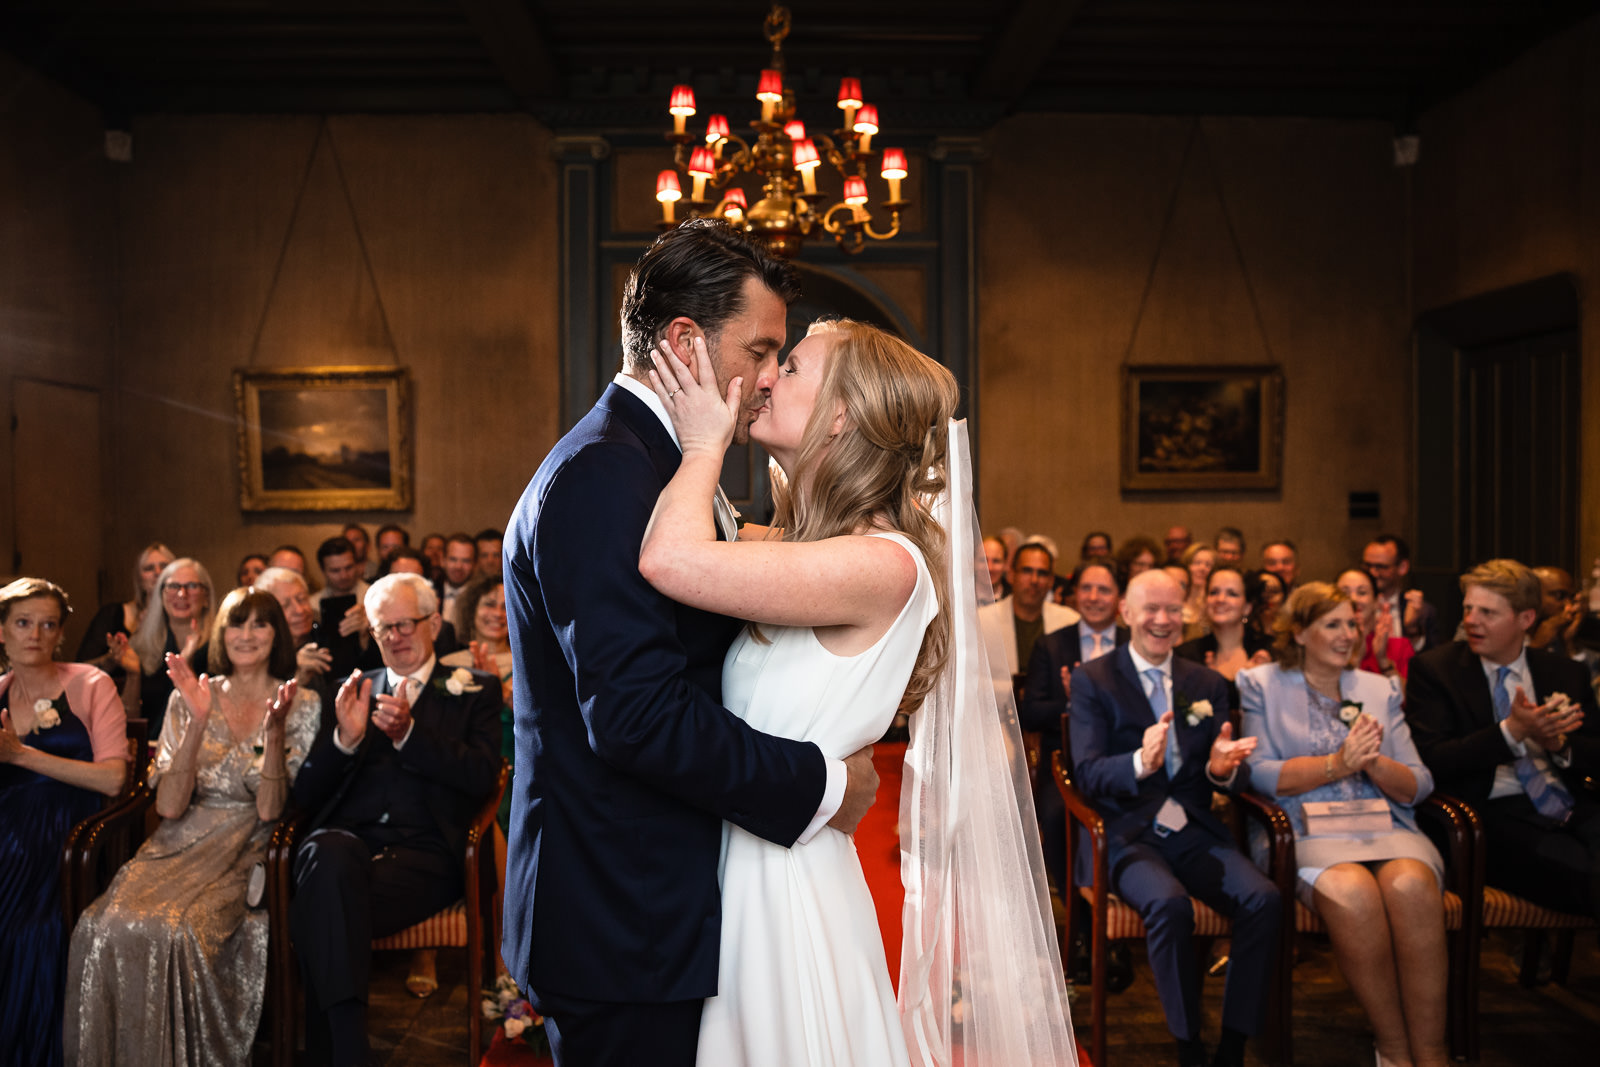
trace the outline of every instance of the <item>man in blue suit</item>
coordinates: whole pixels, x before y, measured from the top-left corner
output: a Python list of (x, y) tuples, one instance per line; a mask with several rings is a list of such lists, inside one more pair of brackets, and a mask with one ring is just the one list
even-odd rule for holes
[[(817, 746), (758, 733), (720, 706), (722, 658), (742, 623), (672, 603), (645, 583), (636, 566), (643, 534), (658, 495), (682, 459), (670, 421), (648, 384), (651, 349), (664, 340), (687, 365), (694, 338), (704, 337), (721, 388), (742, 377), (745, 416), (734, 437), (741, 444), (766, 401), (785, 341), (787, 306), (799, 293), (794, 271), (719, 221), (696, 218), (661, 236), (642, 257), (627, 282), (622, 309), (624, 368), (593, 408), (550, 452), (516, 506), (504, 543), (505, 588), (514, 663), (515, 761), (505, 900), (504, 961), (546, 1019), (558, 1065), (693, 1064), (703, 999), (717, 993), (720, 928), (718, 865), (723, 819), (784, 846), (808, 839), (826, 824), (852, 832), (878, 786), (868, 749), (843, 762), (825, 759)], [(720, 493), (712, 501), (723, 538), (735, 537), (733, 508)]]
[(1226, 680), (1221, 675), (1170, 654), (1182, 635), (1183, 588), (1167, 573), (1151, 570), (1131, 580), (1121, 613), (1130, 630), (1130, 643), (1077, 668), (1071, 676), (1070, 732), (1075, 783), (1106, 820), (1110, 875), (1115, 891), (1139, 913), (1146, 928), (1148, 956), (1170, 1030), (1177, 1039), (1180, 1066), (1205, 1067), (1200, 1018), (1200, 974), (1192, 943), (1192, 895), (1232, 919), (1232, 944), (1225, 991), (1222, 1035), (1213, 1065), (1242, 1066), (1245, 1039), (1260, 1030), (1279, 924), (1280, 900), (1275, 886), (1234, 846), (1231, 837), (1209, 809), (1213, 790), (1239, 791), (1249, 783), (1248, 757), (1255, 739), (1233, 740)]

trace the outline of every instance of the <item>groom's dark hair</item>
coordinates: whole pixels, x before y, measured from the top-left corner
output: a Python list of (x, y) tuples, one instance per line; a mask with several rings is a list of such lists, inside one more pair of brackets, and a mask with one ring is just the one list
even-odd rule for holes
[(789, 306), (801, 293), (796, 269), (720, 219), (692, 218), (661, 235), (645, 252), (630, 275), (625, 288), (620, 318), (625, 362), (630, 367), (650, 367), (650, 353), (672, 319), (682, 316), (694, 320), (713, 344), (725, 322), (744, 311), (743, 289), (746, 278), (756, 278)]

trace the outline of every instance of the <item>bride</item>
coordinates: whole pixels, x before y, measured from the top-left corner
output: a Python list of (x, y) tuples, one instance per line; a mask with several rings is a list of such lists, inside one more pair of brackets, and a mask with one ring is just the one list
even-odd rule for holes
[(652, 385), (671, 417), (683, 451), (682, 463), (657, 502), (641, 549), (640, 572), (657, 590), (682, 603), (750, 622), (725, 659), (723, 686), (726, 706), (758, 729), (815, 743), (830, 757), (841, 758), (880, 738), (898, 711), (914, 713), (902, 809), (902, 876), (907, 888), (899, 1006), (891, 986), (872, 901), (850, 837), (831, 829), (788, 850), (725, 823), (720, 870), (723, 918), (718, 995), (704, 1004), (697, 1059), (701, 1064), (949, 1064), (1076, 1063), (1030, 799), (1016, 744), (1014, 708), (998, 709), (973, 615), (982, 548), (971, 522), (964, 423), (950, 423), (960, 392), (948, 370), (882, 330), (852, 321), (817, 323), (790, 355), (750, 430), (784, 473), (775, 486), (777, 536), (721, 543), (709, 510), (739, 410), (740, 380), (720, 396), (703, 341), (695, 339), (691, 369), (664, 347), (653, 354)]

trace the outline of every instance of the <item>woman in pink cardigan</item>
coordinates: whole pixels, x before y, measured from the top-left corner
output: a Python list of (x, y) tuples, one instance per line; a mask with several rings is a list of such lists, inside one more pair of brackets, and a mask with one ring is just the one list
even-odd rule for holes
[(21, 578), (0, 589), (0, 671), (0, 756), (0, 931), (0, 973), (7, 977), (0, 1003), (0, 1047), (23, 1063), (61, 1064), (63, 977), (67, 941), (59, 888), (60, 855), (66, 835), (76, 823), (102, 809), (103, 799), (121, 791), (127, 770), (126, 715), (113, 681), (91, 665), (56, 662), (64, 618), (70, 610), (64, 590), (43, 579)]

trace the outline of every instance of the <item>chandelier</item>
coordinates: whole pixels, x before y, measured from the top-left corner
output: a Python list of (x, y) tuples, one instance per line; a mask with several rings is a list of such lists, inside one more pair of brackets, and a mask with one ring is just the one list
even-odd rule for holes
[[(691, 180), (688, 214), (723, 218), (785, 259), (797, 256), (806, 238), (830, 235), (847, 254), (860, 253), (867, 240), (888, 240), (900, 232), (900, 212), (910, 204), (901, 198), (901, 183), (907, 176), (905, 152), (898, 148), (882, 148), (879, 173), (888, 182), (889, 198), (880, 205), (890, 213), (888, 230), (876, 231), (869, 208), (866, 172), (873, 158), (872, 139), (879, 131), (877, 107), (863, 102), (859, 78), (841, 78), (837, 104), (843, 113), (842, 127), (829, 134), (810, 134), (795, 116), (794, 94), (784, 83), (783, 41), (792, 24), (788, 9), (775, 3), (765, 19), (763, 34), (773, 47), (769, 67), (761, 72), (756, 95), (761, 104), (761, 118), (751, 121), (753, 144), (731, 133), (726, 115), (710, 114), (703, 134), (688, 132), (687, 119), (697, 113), (692, 86), (676, 85), (668, 102), (674, 125), (665, 138), (674, 145), (675, 168), (659, 172), (655, 197), (662, 205), (661, 230), (677, 225), (676, 204), (684, 196), (680, 170)], [(843, 178), (843, 199), (824, 208), (830, 197), (817, 191), (817, 170), (825, 159)], [(763, 198), (748, 205), (743, 189), (728, 183), (744, 172), (760, 176)]]

